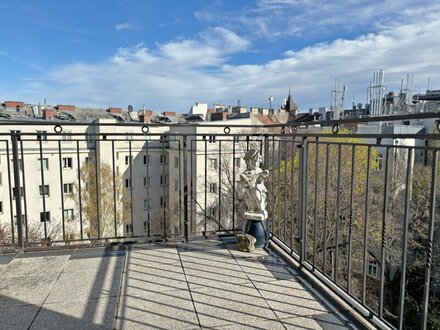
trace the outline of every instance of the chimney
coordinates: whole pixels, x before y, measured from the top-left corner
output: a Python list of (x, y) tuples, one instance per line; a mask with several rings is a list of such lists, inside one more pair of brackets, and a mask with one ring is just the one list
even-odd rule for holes
[(55, 113), (54, 109), (44, 109), (43, 112), (43, 118), (46, 120), (50, 120), (54, 118), (55, 117)]
[(56, 106), (56, 109), (59, 111), (75, 111), (76, 109), (77, 108), (73, 105), (66, 105), (60, 104)]
[(116, 107), (111, 107), (107, 109), (107, 112), (114, 114), (118, 114), (122, 113), (122, 108)]

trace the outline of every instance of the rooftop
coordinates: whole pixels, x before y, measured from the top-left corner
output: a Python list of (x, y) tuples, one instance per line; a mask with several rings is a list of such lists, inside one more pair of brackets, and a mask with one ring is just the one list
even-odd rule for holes
[(21, 254), (0, 256), (0, 329), (46, 329), (50, 328), (77, 329), (127, 329), (148, 327), (162, 329), (245, 329), (333, 329), (356, 328), (345, 315), (313, 288), (299, 273), (284, 262), (282, 258), (269, 249), (257, 249), (252, 253), (238, 252), (234, 237), (224, 237), (219, 239), (199, 240), (186, 244), (178, 242), (152, 243), (54, 251), (28, 252)]

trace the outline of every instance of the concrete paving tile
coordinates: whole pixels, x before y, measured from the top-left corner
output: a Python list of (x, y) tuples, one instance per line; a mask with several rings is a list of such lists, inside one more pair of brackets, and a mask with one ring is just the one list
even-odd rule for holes
[(62, 273), (50, 294), (47, 300), (48, 303), (67, 301), (74, 301), (92, 299), (98, 298), (102, 296), (116, 296), (119, 290), (122, 273), (122, 268), (108, 268), (87, 272), (74, 272)]
[(297, 281), (293, 280), (278, 280), (280, 281), (268, 282), (253, 282), (261, 294), (276, 313), (279, 318), (286, 318), (300, 316), (307, 316), (325, 313), (329, 311)]
[(223, 287), (223, 285), (232, 283), (235, 284), (248, 283), (249, 280), (245, 273), (239, 268), (233, 267), (223, 267), (225, 268), (207, 266), (203, 269), (193, 269), (192, 267), (188, 267), (184, 265), (185, 272), (188, 283), (193, 286)]
[(150, 267), (152, 268), (136, 266), (127, 270), (124, 275), (121, 294), (126, 295), (143, 296), (152, 292), (161, 292), (173, 290), (179, 290), (188, 288), (186, 281), (185, 276), (181, 267), (171, 268), (166, 270)]
[(247, 252), (239, 251), (238, 248), (237, 244), (226, 244), (226, 247), (233, 256), (237, 258), (255, 258), (263, 256), (267, 256), (269, 255), (266, 249), (260, 248), (258, 248), (251, 252)]
[(0, 308), (0, 330), (21, 329), (28, 329), (32, 321), (39, 310), (40, 306), (30, 305), (24, 305), (26, 306), (21, 306), (4, 308)]
[(164, 254), (160, 255), (160, 254), (155, 255), (149, 254), (144, 251), (134, 251), (128, 253), (126, 259), (127, 257), (127, 262), (129, 266), (136, 265), (150, 266), (155, 265), (164, 267), (168, 267), (170, 265), (181, 265), (180, 259), (178, 255), (169, 257), (171, 256)]
[(186, 290), (176, 290), (164, 292), (151, 292), (147, 295), (143, 297), (127, 296), (122, 297), (118, 311), (118, 318), (116, 324), (116, 329), (136, 329), (145, 328), (168, 329), (194, 329), (199, 328), (199, 324), (189, 292)]
[(110, 269), (119, 268), (123, 267), (124, 261), (124, 256), (113, 256), (111, 257), (98, 257), (83, 259), (71, 259), (67, 262), (63, 272), (96, 272), (101, 268), (105, 268)]
[(180, 257), (183, 263), (191, 263), (195, 267), (202, 267), (206, 265), (221, 267), (226, 264), (227, 265), (237, 265), (237, 263), (233, 257), (229, 254), (217, 255), (213, 255), (209, 253), (197, 252), (180, 253)]
[[(252, 329), (261, 330), (268, 330), (266, 329), (275, 330), (285, 330), (285, 328), (281, 322), (273, 320), (269, 320), (269, 321), (258, 322), (250, 324), (245, 324), (235, 323), (231, 325), (225, 326), (216, 327), (213, 329), (220, 330), (254, 330)], [(236, 322), (233, 319), (232, 322)], [(214, 328), (210, 328), (208, 329), (212, 329)]]
[(32, 275), (39, 274), (56, 273), (60, 273), (69, 259), (70, 255), (61, 255), (57, 256), (31, 257), (22, 258), (16, 257), (9, 263), (7, 267), (0, 271), (0, 275), (2, 278), (10, 276)]
[(27, 275), (1, 277), (0, 286), (0, 307), (7, 307), (25, 305), (33, 304), (36, 305), (41, 305), (45, 300), (57, 279), (60, 274), (54, 273), (45, 274)]
[(74, 302), (66, 302), (48, 303), (44, 304), (41, 310), (38, 314), (30, 329), (32, 330), (61, 329), (111, 329), (114, 319), (117, 301), (117, 297), (102, 297), (99, 299), (87, 299)]
[(264, 256), (263, 258), (251, 259), (236, 259), (237, 262), (252, 281), (264, 282), (268, 282), (276, 280), (287, 280), (294, 279), (298, 276), (295, 271), (291, 269), (291, 267), (282, 262), (278, 262), (266, 261)]
[(323, 313), (307, 317), (298, 317), (294, 318), (282, 319), (281, 321), (287, 329), (293, 329), (304, 328), (302, 329), (332, 330), (353, 329), (353, 326), (349, 326), (345, 321), (340, 319), (336, 314), (330, 313)]
[(196, 287), (191, 289), (193, 298), (200, 321), (202, 327), (212, 327), (232, 325), (250, 325), (269, 320), (275, 320), (276, 316), (256, 289), (250, 284), (244, 285), (231, 285), (220, 288)]

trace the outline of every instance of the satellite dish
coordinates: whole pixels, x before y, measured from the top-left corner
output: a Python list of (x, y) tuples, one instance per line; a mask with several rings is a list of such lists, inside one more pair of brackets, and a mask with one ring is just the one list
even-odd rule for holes
[(132, 112), (133, 110), (133, 106), (132, 105), (128, 105), (128, 112)]
[(358, 103), (357, 106), (357, 107), (359, 110), (362, 109), (362, 103)]

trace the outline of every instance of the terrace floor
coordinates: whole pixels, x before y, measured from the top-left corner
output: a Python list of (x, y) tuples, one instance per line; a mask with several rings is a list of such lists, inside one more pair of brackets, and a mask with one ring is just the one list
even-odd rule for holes
[(233, 237), (180, 243), (154, 243), (41, 252), (28, 252), (18, 255), (0, 255), (0, 329), (134, 329), (145, 328), (170, 329), (356, 329), (352, 323), (277, 255), (269, 249), (258, 249), (251, 253), (239, 252)]

